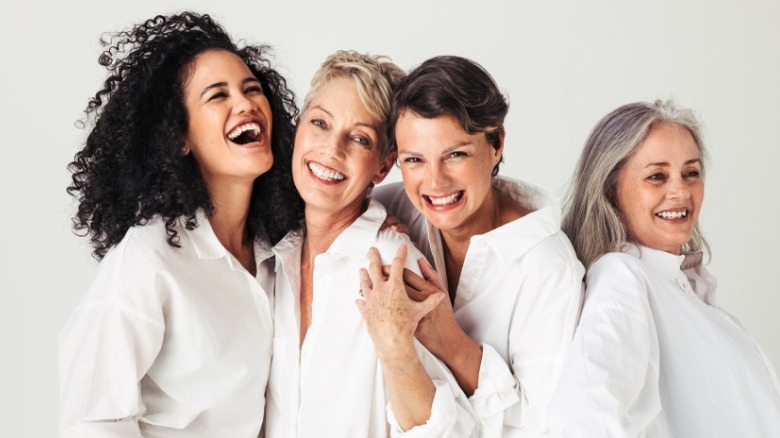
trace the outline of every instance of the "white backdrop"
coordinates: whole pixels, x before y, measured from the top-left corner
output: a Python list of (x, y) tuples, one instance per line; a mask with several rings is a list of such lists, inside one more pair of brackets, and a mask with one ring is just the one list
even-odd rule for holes
[[(102, 32), (120, 30), (156, 14), (188, 9), (212, 14), (236, 37), (274, 45), (277, 63), (300, 98), (305, 93), (310, 77), (324, 57), (338, 49), (352, 49), (390, 56), (406, 70), (437, 54), (457, 54), (477, 60), (491, 72), (511, 101), (507, 124), (507, 143), (502, 174), (524, 179), (561, 196), (588, 131), (603, 114), (626, 102), (668, 97), (697, 110), (705, 125), (705, 139), (711, 158), (701, 223), (714, 251), (710, 268), (720, 281), (720, 305), (736, 315), (761, 344), (775, 364), (780, 364), (778, 260), (775, 250), (780, 240), (774, 229), (779, 208), (777, 167), (780, 161), (780, 4), (776, 1), (499, 1), (443, 1), (399, 0), (381, 3), (364, 0), (344, 2), (192, 1), (185, 4), (161, 0), (48, 2), (0, 1), (0, 136), (2, 140), (0, 165), (4, 204), (0, 218), (3, 258), (0, 284), (0, 337), (2, 344), (0, 366), (0, 436), (55, 436), (58, 412), (57, 333), (91, 281), (95, 266), (86, 240), (70, 233), (70, 219), (75, 207), (64, 190), (70, 179), (66, 169), (85, 134), (74, 126), (90, 96), (97, 90), (105, 74), (96, 62), (101, 49), (97, 42)], [(400, 179), (397, 168), (388, 179)]]

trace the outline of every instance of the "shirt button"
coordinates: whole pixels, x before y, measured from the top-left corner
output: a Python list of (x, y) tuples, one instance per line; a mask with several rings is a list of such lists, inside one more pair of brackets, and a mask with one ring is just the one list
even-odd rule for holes
[(686, 282), (682, 279), (678, 278), (677, 281), (678, 286), (684, 291), (687, 291), (687, 286)]

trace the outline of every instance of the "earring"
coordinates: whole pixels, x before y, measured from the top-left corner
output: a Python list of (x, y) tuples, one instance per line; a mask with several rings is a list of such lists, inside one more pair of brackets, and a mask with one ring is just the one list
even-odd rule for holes
[(190, 151), (189, 147), (185, 146), (184, 146), (182, 150), (182, 155), (185, 156), (189, 154), (190, 152)]

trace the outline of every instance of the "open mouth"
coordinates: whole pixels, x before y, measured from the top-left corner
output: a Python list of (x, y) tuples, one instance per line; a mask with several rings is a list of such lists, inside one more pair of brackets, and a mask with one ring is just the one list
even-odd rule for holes
[(665, 219), (671, 220), (685, 218), (688, 214), (688, 210), (675, 211), (674, 212), (670, 211), (663, 211), (656, 213), (656, 216)]
[(332, 169), (324, 167), (315, 162), (310, 162), (307, 164), (310, 171), (318, 178), (322, 180), (334, 182), (344, 180), (346, 176)]
[(258, 141), (263, 133), (263, 130), (260, 124), (255, 122), (250, 122), (246, 123), (242, 123), (231, 130), (226, 136), (233, 142), (240, 145), (244, 145)]
[(463, 197), (464, 191), (458, 191), (449, 195), (441, 197), (436, 197), (425, 195), (423, 195), (427, 202), (434, 206), (444, 206), (453, 204), (457, 202)]

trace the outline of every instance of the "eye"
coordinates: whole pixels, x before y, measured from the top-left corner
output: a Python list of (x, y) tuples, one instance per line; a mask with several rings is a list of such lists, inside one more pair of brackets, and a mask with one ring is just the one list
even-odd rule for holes
[(227, 94), (224, 92), (220, 91), (213, 94), (209, 97), (207, 101), (217, 100), (219, 99), (223, 99), (227, 97)]
[(446, 157), (447, 158), (457, 158), (466, 157), (467, 155), (467, 153), (462, 151), (452, 151), (454, 152), (450, 152)]
[(693, 179), (697, 178), (701, 176), (701, 172), (697, 169), (692, 169), (684, 173), (684, 178), (689, 179)]
[(422, 161), (419, 157), (411, 156), (407, 156), (409, 157), (405, 157), (400, 160), (399, 161), (404, 164), (414, 164), (421, 163)]
[(311, 124), (319, 128), (325, 129), (327, 125), (326, 124), (322, 119), (317, 119), (315, 118), (310, 121)]
[(357, 143), (364, 147), (370, 147), (371, 145), (370, 139), (366, 137), (362, 136), (354, 136), (353, 135), (352, 140)]
[(652, 181), (655, 182), (660, 182), (665, 181), (667, 177), (665, 173), (659, 172), (657, 172), (647, 177), (647, 179)]
[(261, 85), (257, 84), (249, 87), (243, 91), (247, 94), (263, 94), (263, 90)]

